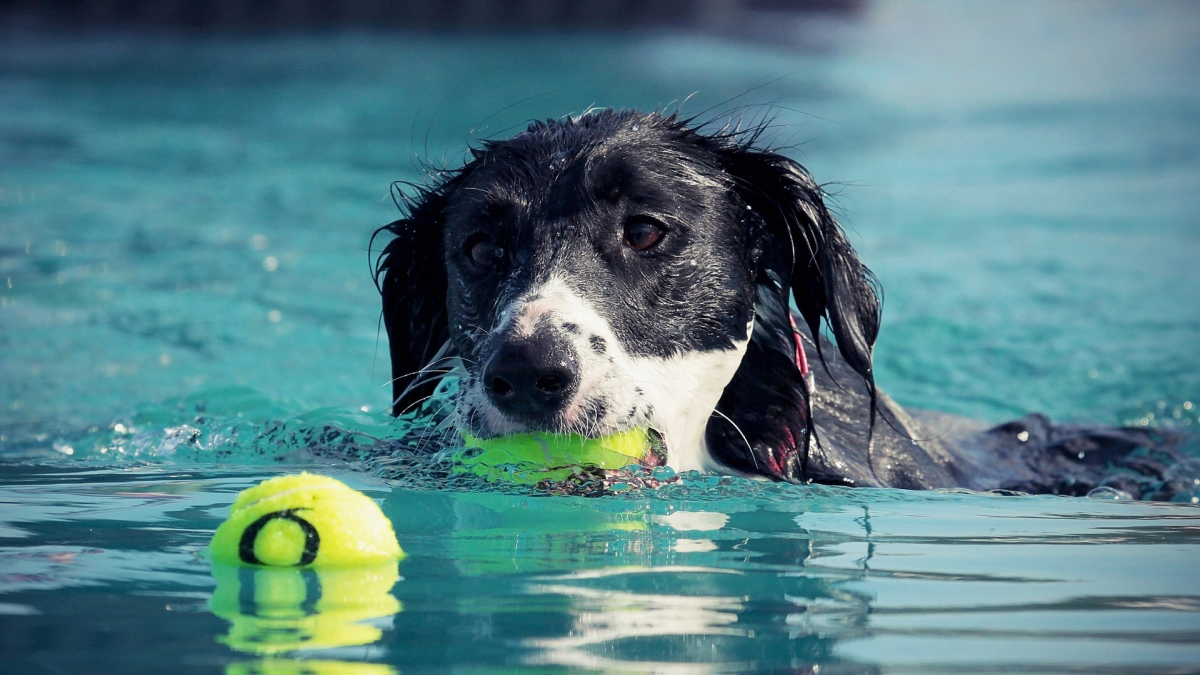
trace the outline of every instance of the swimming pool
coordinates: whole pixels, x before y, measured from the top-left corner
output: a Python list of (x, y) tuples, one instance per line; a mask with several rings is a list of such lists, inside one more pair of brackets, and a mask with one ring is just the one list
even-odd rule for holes
[[(1016, 16), (997, 4), (873, 3), (857, 18), (809, 20), (815, 47), (746, 43), (684, 34), (452, 37), (355, 34), (268, 37), (20, 36), (0, 44), (0, 646), (14, 672), (563, 672), (1194, 672), (1200, 662), (1200, 513), (1194, 505), (803, 487), (693, 476), (658, 491), (598, 498), (548, 497), (484, 486), (440, 488), (429, 471), (396, 483), (396, 467), (359, 458), (355, 445), (395, 433), (386, 418), (388, 368), (366, 247), (371, 230), (395, 217), (386, 189), (392, 179), (420, 180), (419, 156), (454, 166), (469, 140), (504, 134), (521, 121), (602, 106), (676, 106), (698, 112), (721, 102), (777, 104), (746, 113), (776, 115), (778, 140), (835, 190), (853, 241), (888, 293), (876, 366), (881, 386), (900, 402), (997, 422), (1037, 409), (1059, 419), (1195, 428), (1200, 407), (1200, 227), (1200, 21), (1187, 5), (1032, 5)], [(277, 615), (234, 601), (247, 581), (216, 578), (201, 552), (238, 489), (299, 467), (330, 473), (380, 499), (409, 555), (393, 588), (348, 611), (318, 611), (306, 600)], [(331, 590), (357, 581), (300, 577), (280, 583)]]

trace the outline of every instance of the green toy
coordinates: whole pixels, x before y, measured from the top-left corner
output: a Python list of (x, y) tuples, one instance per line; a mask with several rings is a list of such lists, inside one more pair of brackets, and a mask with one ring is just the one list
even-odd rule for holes
[(655, 465), (662, 463), (662, 447), (657, 435), (644, 429), (631, 429), (598, 438), (587, 438), (577, 434), (525, 433), (490, 439), (479, 439), (464, 433), (465, 451), (458, 455), (459, 471), (474, 474), (490, 480), (505, 480), (521, 484), (533, 484), (543, 480), (562, 481), (579, 472), (580, 468), (617, 469), (631, 465), (648, 463)]

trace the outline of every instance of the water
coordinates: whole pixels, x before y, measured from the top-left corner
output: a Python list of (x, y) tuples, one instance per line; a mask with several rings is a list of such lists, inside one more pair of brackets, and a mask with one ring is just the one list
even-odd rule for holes
[[(816, 18), (787, 29), (805, 36), (802, 47), (680, 35), (493, 37), (374, 35), (203, 38), (12, 36), (0, 42), (0, 655), (10, 672), (501, 672), (574, 670), (648, 672), (1200, 672), (1200, 512), (1190, 504), (796, 487), (692, 476), (658, 490), (595, 498), (545, 496), (436, 479), (434, 468), (367, 460), (364, 450), (399, 433), (385, 418), (387, 366), (366, 249), (370, 231), (393, 218), (388, 182), (421, 179), (418, 156), (455, 165), (469, 139), (503, 134), (520, 121), (608, 105), (651, 108), (679, 103), (696, 112), (725, 101), (777, 104), (746, 113), (776, 115), (774, 136), (835, 189), (853, 241), (888, 291), (877, 378), (899, 402), (997, 421), (1038, 409), (1059, 419), (1191, 429), (1200, 422), (1200, 285), (1194, 261), (1200, 259), (1200, 18), (1190, 5), (883, 3), (852, 19)], [(201, 552), (238, 489), (300, 467), (332, 474), (380, 499), (408, 553), (396, 582), (330, 578), (256, 579), (257, 588), (323, 588), (325, 605), (302, 596), (290, 610), (222, 603), (244, 580), (215, 575)], [(332, 606), (336, 589), (353, 587), (360, 605)], [(301, 650), (279, 636), (309, 636)]]

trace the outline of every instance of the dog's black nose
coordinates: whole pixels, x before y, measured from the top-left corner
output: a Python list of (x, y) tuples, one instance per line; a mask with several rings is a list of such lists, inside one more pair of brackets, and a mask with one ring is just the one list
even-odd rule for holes
[(568, 342), (548, 332), (539, 332), (532, 337), (507, 340), (489, 361), (484, 371), (484, 385), (493, 403), (504, 412), (520, 415), (544, 414), (558, 410), (573, 396), (578, 386), (578, 368), (574, 352)]

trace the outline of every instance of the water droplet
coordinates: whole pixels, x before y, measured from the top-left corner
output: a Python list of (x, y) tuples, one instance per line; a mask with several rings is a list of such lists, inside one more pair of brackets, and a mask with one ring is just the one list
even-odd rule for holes
[(661, 466), (654, 469), (652, 473), (653, 478), (660, 481), (667, 481), (676, 478), (676, 472), (668, 466)]
[(1132, 500), (1132, 495), (1127, 492), (1108, 486), (1100, 486), (1088, 492), (1087, 497), (1094, 499), (1115, 500), (1113, 501), (1124, 500)]

